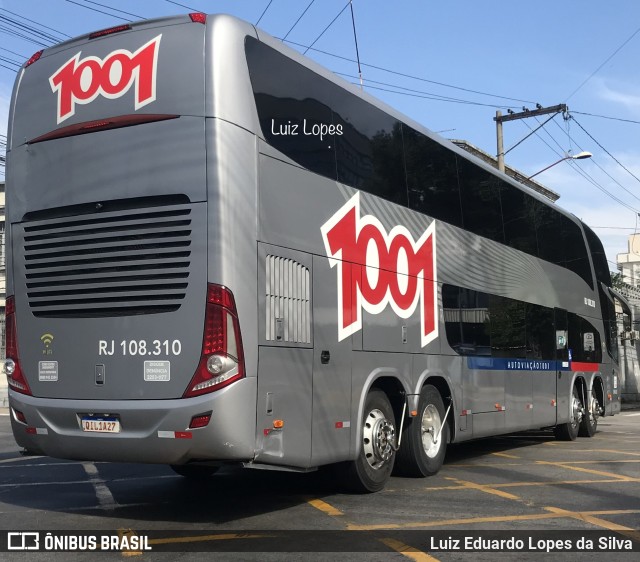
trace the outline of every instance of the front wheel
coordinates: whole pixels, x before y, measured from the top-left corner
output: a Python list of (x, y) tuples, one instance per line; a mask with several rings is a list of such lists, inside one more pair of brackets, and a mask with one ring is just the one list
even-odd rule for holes
[(390, 477), (394, 465), (395, 457), (396, 435), (393, 409), (386, 394), (382, 390), (375, 389), (370, 391), (365, 401), (360, 438), (360, 444), (358, 457), (348, 464), (344, 479), (347, 488), (354, 492), (363, 493), (376, 492), (383, 489)]
[(433, 385), (425, 385), (421, 391), (418, 406), (418, 415), (406, 421), (403, 429), (400, 449), (397, 454), (396, 467), (396, 473), (403, 476), (422, 477), (433, 475), (439, 471), (444, 461), (449, 435), (449, 427), (446, 421), (444, 404), (438, 391)]
[(555, 427), (555, 435), (558, 440), (567, 441), (574, 441), (578, 435), (579, 427), (583, 418), (583, 407), (579, 397), (578, 390), (574, 385), (572, 395), (570, 398), (570, 420), (566, 423), (560, 424)]

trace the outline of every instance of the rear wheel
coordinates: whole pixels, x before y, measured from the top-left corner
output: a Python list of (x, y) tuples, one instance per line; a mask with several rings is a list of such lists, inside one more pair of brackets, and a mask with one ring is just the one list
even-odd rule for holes
[(356, 460), (348, 463), (344, 481), (348, 489), (355, 492), (362, 493), (376, 492), (383, 489), (390, 477), (395, 459), (396, 434), (393, 409), (385, 393), (377, 388), (369, 392), (365, 402), (360, 438), (360, 451)]
[(170, 466), (174, 472), (190, 480), (205, 480), (209, 478), (219, 470), (219, 467), (202, 465), (170, 465)]
[(570, 420), (566, 423), (560, 424), (555, 427), (555, 435), (557, 439), (565, 441), (572, 441), (576, 439), (583, 416), (583, 407), (579, 397), (577, 386), (574, 386), (570, 400)]
[(433, 385), (427, 385), (421, 390), (418, 406), (418, 415), (405, 421), (400, 448), (397, 453), (396, 466), (396, 473), (403, 476), (422, 477), (432, 475), (438, 472), (443, 464), (449, 437), (449, 427), (445, 419), (445, 408), (439, 392)]
[(597, 428), (598, 418), (600, 410), (600, 406), (594, 392), (592, 391), (588, 399), (588, 406), (584, 409), (584, 413), (579, 428), (578, 435), (582, 437), (592, 437), (595, 433)]

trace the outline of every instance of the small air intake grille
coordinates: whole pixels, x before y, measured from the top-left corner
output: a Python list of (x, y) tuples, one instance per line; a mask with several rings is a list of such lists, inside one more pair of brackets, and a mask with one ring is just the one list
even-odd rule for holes
[(179, 308), (187, 290), (190, 265), (192, 231), (189, 205), (170, 205), (131, 209), (24, 223), (24, 266), (29, 306), (34, 315), (40, 317), (90, 317), (136, 315), (175, 311)]
[(310, 288), (310, 280), (309, 269), (293, 260), (271, 255), (267, 255), (266, 263), (266, 340), (293, 343), (311, 343)]

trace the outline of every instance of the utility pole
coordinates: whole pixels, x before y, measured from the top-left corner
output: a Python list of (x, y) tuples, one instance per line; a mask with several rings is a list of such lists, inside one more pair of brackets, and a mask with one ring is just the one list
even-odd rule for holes
[(501, 111), (496, 111), (496, 116), (493, 120), (496, 121), (497, 149), (498, 171), (505, 172), (504, 155), (505, 157), (503, 142), (503, 129), (502, 124), (503, 122), (539, 116), (551, 113), (567, 112), (567, 108), (566, 104), (560, 104), (545, 108), (538, 105), (537, 109), (531, 110), (524, 108), (522, 112), (517, 113), (513, 113), (503, 116)]

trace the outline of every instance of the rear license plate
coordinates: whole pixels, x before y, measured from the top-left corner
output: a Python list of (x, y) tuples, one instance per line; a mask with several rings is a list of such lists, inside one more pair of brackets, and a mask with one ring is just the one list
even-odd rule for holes
[(118, 419), (114, 417), (82, 417), (81, 422), (83, 431), (88, 432), (111, 433), (120, 433), (120, 423)]

